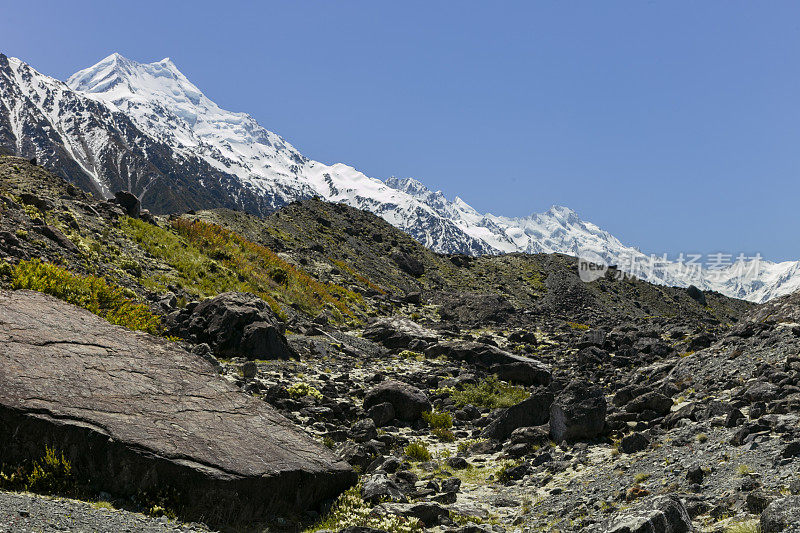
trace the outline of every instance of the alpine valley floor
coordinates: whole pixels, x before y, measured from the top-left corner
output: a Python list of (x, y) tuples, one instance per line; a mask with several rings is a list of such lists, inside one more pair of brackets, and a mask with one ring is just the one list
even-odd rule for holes
[[(794, 294), (757, 305), (717, 294), (655, 285), (610, 275), (589, 284), (579, 281), (574, 258), (556, 254), (473, 256), (435, 254), (371, 213), (314, 199), (296, 202), (262, 218), (224, 209), (165, 216), (151, 216), (123, 193), (113, 202), (99, 200), (22, 158), (0, 156), (0, 295), (7, 304), (0, 315), (0, 443), (0, 520), (8, 531), (234, 530), (433, 531), (472, 533), (483, 531), (713, 532), (796, 531), (800, 521), (800, 414), (800, 296)], [(202, 512), (186, 494), (215, 494), (224, 502), (252, 499), (254, 487), (268, 494), (239, 513)], [(41, 383), (62, 383), (59, 371), (80, 367), (58, 398)], [(269, 462), (280, 444), (284, 459)], [(269, 483), (287, 479), (278, 492)]]

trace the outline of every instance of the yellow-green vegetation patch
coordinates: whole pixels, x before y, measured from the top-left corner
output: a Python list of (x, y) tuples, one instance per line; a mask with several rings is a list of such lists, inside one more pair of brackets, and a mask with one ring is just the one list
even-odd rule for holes
[(529, 397), (529, 393), (526, 389), (500, 381), (494, 375), (476, 384), (465, 384), (457, 388), (448, 388), (439, 390), (449, 394), (456, 406), (461, 407), (468, 405), (490, 408), (503, 408), (515, 405), (523, 401)]
[(323, 397), (322, 393), (316, 388), (306, 382), (299, 382), (294, 384), (287, 388), (287, 392), (292, 396), (297, 398), (301, 397), (310, 396), (315, 398), (321, 400)]
[(725, 527), (724, 532), (727, 533), (758, 533), (761, 531), (759, 519), (752, 519), (734, 523), (729, 525)]
[(28, 289), (44, 293), (86, 309), (112, 323), (134, 330), (144, 331), (153, 334), (159, 334), (162, 330), (160, 319), (152, 313), (147, 305), (134, 300), (135, 294), (130, 290), (111, 284), (99, 277), (76, 275), (63, 268), (50, 263), (44, 263), (38, 260), (21, 262), (12, 269), (11, 276), (11, 284), (14, 289)]
[(410, 533), (421, 531), (421, 525), (417, 518), (392, 515), (382, 516), (375, 516), (370, 514), (372, 508), (361, 498), (361, 486), (360, 484), (349, 489), (340, 495), (328, 513), (318, 522), (308, 529), (305, 533), (311, 533), (322, 530), (338, 531), (350, 527), (366, 527), (386, 531), (390, 533)]
[(0, 489), (9, 490), (23, 490), (43, 494), (56, 494), (66, 496), (78, 494), (77, 477), (70, 462), (65, 459), (64, 455), (49, 447), (45, 447), (45, 453), (40, 459), (30, 464), (25, 464), (10, 468), (5, 465), (0, 472)]
[(410, 350), (402, 350), (397, 356), (404, 359), (411, 359), (415, 360), (420, 361), (424, 360), (425, 358), (424, 354)]
[(382, 287), (376, 284), (364, 276), (360, 274), (348, 264), (345, 261), (329, 258), (330, 261), (338, 267), (341, 271), (345, 272), (360, 283), (363, 287), (369, 288), (378, 292), (381, 294), (386, 294), (386, 290)]
[(509, 470), (516, 467), (522, 463), (519, 461), (515, 461), (505, 460), (500, 463), (500, 466), (497, 470), (495, 474), (495, 479), (501, 483), (505, 483), (512, 480), (509, 475)]
[(418, 440), (409, 444), (404, 451), (405, 454), (410, 460), (423, 462), (431, 460), (431, 454), (424, 442), (420, 440)]
[(354, 316), (353, 308), (363, 304), (363, 298), (358, 294), (333, 284), (319, 282), (298, 268), (285, 261), (272, 251), (216, 224), (179, 218), (171, 222), (171, 231), (129, 217), (122, 225), (123, 231), (152, 255), (169, 265), (176, 271), (153, 276), (143, 282), (151, 288), (163, 290), (171, 283), (178, 283), (185, 289), (202, 297), (214, 296), (225, 291), (252, 292), (268, 302), (277, 313), (281, 304), (293, 306), (310, 315), (316, 315), (324, 309), (330, 309), (338, 319)]
[(96, 501), (91, 503), (91, 506), (96, 509), (113, 510), (114, 510), (114, 508), (113, 504), (107, 501)]
[(452, 415), (447, 412), (429, 412), (427, 411), (422, 413), (422, 417), (432, 429), (450, 429), (453, 425)]
[(460, 441), (457, 446), (457, 450), (459, 453), (463, 453), (469, 450), (469, 448), (473, 446), (487, 441), (487, 438), (476, 438), (472, 439), (468, 439)]

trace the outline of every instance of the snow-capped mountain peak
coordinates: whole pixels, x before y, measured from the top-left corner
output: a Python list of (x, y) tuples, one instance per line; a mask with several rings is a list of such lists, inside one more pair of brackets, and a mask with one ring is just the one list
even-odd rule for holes
[[(343, 163), (327, 164), (311, 160), (278, 135), (262, 127), (251, 115), (223, 110), (187, 78), (168, 57), (152, 63), (139, 63), (115, 53), (70, 77), (66, 84), (40, 74), (21, 62), (0, 56), (0, 111), (0, 143), (23, 155), (38, 156), (74, 180), (108, 195), (113, 187), (134, 191), (148, 206), (160, 211), (233, 205), (260, 213), (295, 200), (316, 196), (373, 212), (435, 251), (446, 253), (489, 254), (517, 252), (578, 254), (591, 250), (611, 264), (648, 260), (647, 256), (592, 223), (583, 221), (573, 209), (555, 205), (544, 212), (516, 218), (479, 212), (458, 196), (451, 202), (442, 191), (433, 191), (414, 178), (374, 179)], [(759, 302), (800, 288), (800, 261), (776, 264), (763, 261), (756, 276), (745, 280), (736, 274), (741, 264), (713, 272), (686, 272), (676, 263), (636, 274), (652, 282), (683, 286), (692, 285)]]

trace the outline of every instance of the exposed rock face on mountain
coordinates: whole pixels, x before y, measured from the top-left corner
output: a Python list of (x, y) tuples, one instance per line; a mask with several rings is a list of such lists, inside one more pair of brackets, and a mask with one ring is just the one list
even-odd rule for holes
[(289, 421), (262, 402), (248, 396), (218, 376), (207, 362), (190, 354), (173, 343), (111, 325), (96, 316), (37, 292), (0, 292), (0, 445), (5, 463), (41, 457), (45, 444), (64, 452), (78, 474), (91, 480), (97, 489), (122, 494), (175, 488), (181, 495), (179, 506), (185, 516), (225, 522), (244, 522), (263, 518), (273, 512), (294, 512), (315, 508), (323, 499), (332, 498), (356, 480), (353, 471), (326, 449), (299, 432)]

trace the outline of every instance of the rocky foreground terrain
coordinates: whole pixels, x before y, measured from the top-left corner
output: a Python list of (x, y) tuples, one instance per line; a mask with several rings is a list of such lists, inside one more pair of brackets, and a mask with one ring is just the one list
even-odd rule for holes
[(224, 209), (154, 217), (123, 192), (112, 203), (96, 199), (24, 159), (0, 156), (0, 490), (0, 531), (266, 530), (435, 531), (763, 532), (800, 530), (800, 295), (794, 294), (757, 306), (713, 293), (656, 286), (614, 275), (586, 284), (579, 280), (574, 259), (559, 255), (451, 256), (434, 254), (372, 214), (315, 200), (292, 204), (263, 219)]

